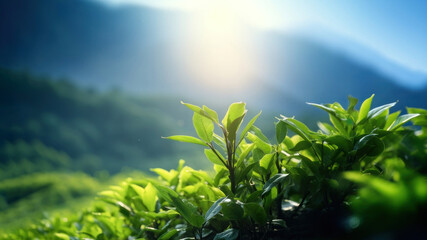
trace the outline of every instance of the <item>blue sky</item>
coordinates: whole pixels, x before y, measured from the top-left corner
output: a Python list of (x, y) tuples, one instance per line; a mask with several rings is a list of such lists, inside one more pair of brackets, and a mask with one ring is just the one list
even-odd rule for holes
[(97, 0), (102, 2), (115, 5), (128, 4), (140, 4), (148, 6), (181, 10), (196, 13), (218, 5), (226, 11), (230, 11), (248, 24), (261, 28), (285, 31), (321, 27), (353, 40), (379, 53), (385, 57), (409, 69), (427, 73), (427, 1), (416, 0), (410, 1), (383, 0), (341, 1), (334, 1), (330, 0), (322, 1), (311, 0), (301, 1), (275, 0), (236, 0), (232, 1), (216, 0), (205, 1), (201, 0)]

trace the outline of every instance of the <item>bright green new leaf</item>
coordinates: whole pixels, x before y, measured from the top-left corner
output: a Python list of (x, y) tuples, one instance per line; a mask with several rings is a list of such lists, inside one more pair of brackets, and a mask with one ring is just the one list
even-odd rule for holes
[(197, 144), (205, 146), (209, 146), (206, 143), (199, 139), (191, 136), (181, 135), (173, 135), (175, 136), (163, 137), (163, 138), (177, 141), (191, 143)]
[(197, 113), (194, 113), (193, 118), (193, 124), (196, 131), (200, 139), (204, 140), (204, 142), (211, 142), (213, 139), (213, 134), (214, 126), (213, 121)]
[(367, 117), (368, 119), (375, 118), (383, 113), (395, 105), (398, 102), (394, 102), (392, 103), (386, 104), (375, 108), (369, 111)]
[(299, 142), (295, 145), (295, 146), (289, 149), (289, 150), (294, 151), (299, 151), (307, 149), (311, 147), (312, 145), (312, 143), (304, 140)]
[(203, 109), (211, 118), (215, 123), (219, 123), (218, 114), (217, 115), (216, 111), (213, 110), (204, 105), (203, 104)]
[(160, 236), (159, 236), (158, 240), (167, 240), (171, 238), (176, 234), (178, 233), (178, 230), (174, 229), (170, 230), (164, 233)]
[(245, 114), (247, 110), (245, 108), (245, 103), (241, 102), (237, 102), (230, 105), (226, 114), (222, 121), (222, 123), (227, 130), (228, 125), (237, 119), (241, 117)]
[(421, 115), (419, 114), (407, 114), (399, 116), (393, 124), (393, 125), (388, 128), (387, 130), (393, 131), (393, 130), (397, 129), (404, 124), (412, 119), (417, 117)]
[(400, 110), (398, 111), (388, 115), (386, 119), (386, 122), (384, 126), (384, 129), (388, 130), (391, 126), (396, 120), (399, 115), (400, 115), (401, 111)]
[[(209, 161), (210, 161), (215, 164), (222, 165), (223, 165), (223, 163), (219, 158), (213, 151), (212, 149), (205, 149), (204, 152)], [(222, 159), (223, 161), (224, 159), (221, 155), (221, 154), (217, 152), (217, 153)]]
[(197, 113), (208, 118), (216, 123), (218, 123), (218, 121), (217, 116), (215, 119), (215, 115), (212, 115), (212, 111), (214, 111), (206, 107), (206, 109), (208, 109), (211, 111), (207, 112), (203, 109), (195, 105), (187, 103), (184, 103), (182, 100), (181, 103), (182, 104), (186, 106), (190, 109), (196, 113)]
[(349, 105), (347, 109), (347, 112), (350, 113), (354, 110), (354, 108), (357, 104), (358, 103), (358, 99), (353, 97), (349, 95), (348, 97), (349, 103)]
[(268, 168), (269, 170), (274, 162), (273, 159), (274, 154), (272, 152), (271, 154), (267, 154), (263, 156), (259, 162), (260, 166), (265, 170), (268, 171)]
[(372, 100), (375, 95), (376, 94), (372, 94), (371, 97), (370, 97), (363, 102), (360, 108), (359, 114), (358, 116), (357, 123), (358, 123), (365, 119), (367, 116), (371, 106)]
[(304, 124), (294, 119), (290, 118), (288, 118), (282, 115), (282, 119), (279, 120), (282, 121), (288, 126), (288, 128), (291, 130), (302, 137), (305, 140), (309, 142), (311, 142), (309, 135), (311, 132), (311, 130)]
[(240, 136), (238, 144), (239, 143), (240, 145), (240, 143), (244, 138), (246, 134), (252, 127), (258, 117), (260, 116), (261, 112), (259, 112), (256, 116), (252, 118), (243, 130)]
[(262, 140), (257, 136), (250, 132), (247, 135), (248, 140), (249, 140), (255, 144), (257, 148), (261, 149), (266, 154), (271, 152), (271, 146), (267, 143)]
[(156, 190), (152, 184), (150, 183), (148, 183), (145, 188), (144, 194), (142, 200), (144, 204), (148, 209), (150, 211), (154, 212), (155, 210), (156, 203), (158, 198), (157, 199), (157, 194)]

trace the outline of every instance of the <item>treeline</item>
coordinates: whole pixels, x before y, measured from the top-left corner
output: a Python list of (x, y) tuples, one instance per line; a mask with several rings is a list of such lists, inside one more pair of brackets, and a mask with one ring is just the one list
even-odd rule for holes
[(4, 179), (34, 172), (57, 170), (82, 170), (91, 174), (102, 169), (114, 173), (118, 172), (124, 167), (146, 169), (150, 167), (148, 162), (163, 161), (161, 165), (166, 166), (178, 152), (182, 152), (179, 146), (161, 139), (161, 137), (172, 132), (183, 121), (179, 121), (180, 113), (174, 110), (174, 106), (178, 105), (177, 100), (157, 97), (131, 97), (126, 95), (118, 90), (100, 92), (90, 89), (80, 88), (65, 80), (54, 80), (44, 77), (35, 77), (27, 73), (0, 69), (0, 179)]

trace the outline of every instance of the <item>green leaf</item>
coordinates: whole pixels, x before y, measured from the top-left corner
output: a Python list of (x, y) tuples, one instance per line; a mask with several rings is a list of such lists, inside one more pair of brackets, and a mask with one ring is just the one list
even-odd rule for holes
[(244, 138), (246, 134), (252, 127), (258, 117), (260, 116), (261, 112), (259, 112), (256, 116), (252, 118), (243, 130), (240, 136), (238, 144), (239, 143), (244, 139)]
[(231, 220), (238, 220), (242, 218), (244, 214), (244, 211), (241, 205), (242, 204), (238, 204), (232, 200), (227, 198), (221, 204), (222, 208), (222, 212), (224, 215), (226, 217)]
[(279, 120), (282, 121), (288, 126), (288, 128), (300, 136), (305, 140), (309, 142), (311, 142), (311, 141), (308, 134), (310, 134), (311, 131), (307, 126), (300, 122), (294, 119), (290, 118), (288, 118), (282, 115), (282, 119)]
[(407, 122), (421, 115), (419, 114), (407, 114), (399, 116), (393, 124), (394, 125), (390, 126), (388, 130), (392, 131), (399, 128), (401, 126)]
[(249, 195), (246, 200), (246, 203), (253, 202), (259, 202), (261, 201), (261, 197), (263, 192), (262, 190), (258, 190), (254, 192)]
[(385, 147), (383, 142), (374, 134), (368, 134), (359, 140), (356, 144), (354, 149), (357, 150), (358, 154), (364, 155), (365, 154), (372, 157), (377, 156), (383, 152)]
[(299, 151), (307, 149), (311, 147), (312, 145), (312, 143), (307, 141), (301, 141), (299, 142), (292, 148), (288, 150), (295, 151)]
[(275, 126), (276, 134), (276, 138), (277, 144), (278, 144), (282, 143), (285, 138), (287, 134), (287, 129), (286, 124), (282, 121), (278, 121)]
[(212, 205), (206, 213), (205, 218), (205, 222), (209, 221), (209, 220), (215, 216), (220, 212), (222, 208), (221, 203), (223, 203), (224, 202), (226, 198), (220, 198)]
[(368, 119), (375, 118), (378, 116), (379, 116), (384, 112), (394, 106), (397, 102), (393, 102), (393, 103), (386, 104), (375, 108), (369, 111), (367, 117)]
[[(215, 164), (222, 165), (223, 165), (223, 164), (216, 154), (214, 153), (212, 149), (205, 149), (204, 152), (209, 161), (210, 161)], [(221, 157), (223, 161), (225, 159), (219, 154), (221, 153), (217, 152), (220, 157)]]
[(243, 206), (246, 214), (248, 215), (258, 223), (261, 224), (265, 224), (267, 221), (267, 216), (264, 210), (259, 204), (255, 203), (245, 203)]
[(158, 240), (167, 240), (171, 238), (176, 234), (178, 233), (178, 230), (174, 229), (170, 230), (169, 230), (161, 235), (162, 236), (159, 236)]
[(254, 134), (250, 132), (247, 135), (248, 140), (249, 140), (255, 144), (258, 149), (262, 150), (266, 154), (271, 152), (271, 146), (267, 143), (262, 140), (257, 136)]
[[(184, 103), (182, 100), (181, 103), (182, 104), (186, 106), (190, 109), (196, 113), (197, 113), (203, 116), (208, 118), (216, 123), (220, 124), (218, 122), (217, 116), (216, 115), (216, 119), (214, 115), (212, 117), (212, 112), (207, 112), (201, 108), (195, 105), (187, 103)], [(207, 106), (206, 109), (208, 109)], [(211, 111), (213, 111), (212, 109)]]
[(371, 106), (372, 100), (375, 95), (376, 94), (372, 94), (370, 98), (366, 99), (362, 104), (360, 109), (358, 117), (357, 122), (358, 123), (365, 119), (367, 116)]
[(284, 182), (287, 178), (289, 174), (287, 174), (279, 173), (275, 175), (266, 182), (263, 188), (263, 191), (262, 196), (264, 196), (270, 192), (272, 188), (278, 185), (279, 184)]
[(347, 109), (347, 112), (350, 113), (354, 110), (354, 108), (357, 104), (358, 103), (358, 99), (353, 97), (349, 95), (348, 97), (349, 103), (349, 105)]
[(352, 147), (352, 142), (348, 139), (340, 135), (335, 135), (330, 137), (329, 137), (325, 139), (325, 142), (336, 145), (340, 149), (344, 150), (345, 152), (349, 152), (351, 151), (353, 146)]
[(203, 104), (203, 109), (211, 118), (215, 123), (219, 123), (218, 114), (217, 115), (216, 111), (213, 110), (204, 105)]
[(142, 200), (144, 204), (148, 209), (149, 211), (154, 212), (155, 210), (157, 199), (157, 192), (153, 185), (150, 183), (148, 183), (145, 188), (144, 194)]
[(67, 234), (63, 233), (56, 233), (54, 234), (57, 239), (62, 240), (69, 240), (70, 238)]
[(162, 198), (171, 204), (176, 207), (176, 211), (191, 225), (199, 228), (203, 225), (204, 221), (203, 215), (202, 217), (197, 210), (197, 208), (195, 207), (190, 203), (186, 201), (181, 200), (181, 199), (177, 193), (171, 189), (163, 186), (158, 185), (154, 185), (157, 190), (157, 191)]
[(214, 240), (233, 240), (237, 239), (237, 238), (239, 234), (239, 230), (231, 228), (221, 233), (217, 234), (214, 238)]
[(241, 102), (237, 102), (230, 105), (226, 114), (222, 121), (222, 123), (227, 130), (229, 124), (230, 124), (237, 119), (241, 117), (246, 113), (245, 104), (246, 103)]
[(177, 141), (191, 143), (197, 144), (205, 146), (209, 146), (206, 143), (199, 139), (191, 136), (181, 135), (173, 135), (175, 136), (163, 137), (163, 138)]
[(211, 142), (213, 139), (213, 134), (214, 126), (213, 121), (197, 113), (194, 113), (193, 118), (193, 124), (196, 131), (199, 137), (206, 142)]
[(401, 111), (400, 110), (398, 111), (388, 115), (386, 121), (386, 122), (383, 129), (384, 129), (388, 130), (391, 126), (396, 120), (399, 115), (400, 115)]
[(273, 159), (274, 154), (272, 152), (271, 154), (267, 154), (262, 157), (259, 162), (260, 166), (266, 171), (268, 171), (268, 169), (270, 169), (274, 162)]

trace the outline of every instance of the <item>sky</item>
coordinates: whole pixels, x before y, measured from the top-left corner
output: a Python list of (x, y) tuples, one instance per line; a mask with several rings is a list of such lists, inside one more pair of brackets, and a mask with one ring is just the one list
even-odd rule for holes
[(159, 8), (175, 9), (181, 11), (185, 11), (200, 16), (214, 16), (209, 24), (211, 28), (223, 29), (223, 26), (236, 21), (255, 27), (268, 30), (283, 31), (297, 31), (301, 29), (312, 29), (323, 28), (349, 39), (369, 48), (390, 60), (411, 70), (427, 74), (427, 1), (416, 0), (408, 1), (383, 0), (340, 1), (326, 0), (322, 1), (312, 0), (299, 1), (277, 0), (165, 0), (97, 0), (113, 6), (119, 6), (125, 4), (139, 4)]

